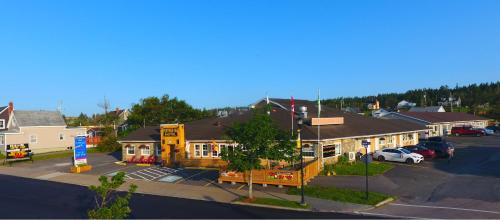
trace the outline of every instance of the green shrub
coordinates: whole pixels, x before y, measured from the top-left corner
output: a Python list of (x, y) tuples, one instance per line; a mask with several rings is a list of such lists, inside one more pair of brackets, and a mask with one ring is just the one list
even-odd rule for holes
[(347, 156), (345, 155), (341, 155), (340, 157), (339, 155), (338, 162), (336, 163), (341, 164), (348, 164), (349, 162), (349, 160)]
[(117, 137), (113, 135), (108, 135), (110, 136), (105, 136), (97, 146), (97, 151), (102, 152), (113, 152), (121, 150), (121, 144), (116, 141), (118, 141)]
[(333, 174), (334, 170), (334, 166), (336, 165), (333, 164), (325, 164), (323, 169), (322, 174), (323, 175)]

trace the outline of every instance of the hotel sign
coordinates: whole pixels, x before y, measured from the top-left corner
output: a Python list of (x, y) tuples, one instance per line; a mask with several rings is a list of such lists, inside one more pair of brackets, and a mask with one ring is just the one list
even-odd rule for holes
[(30, 159), (31, 155), (31, 151), (28, 144), (7, 144), (6, 147), (6, 161), (22, 160), (26, 159)]
[(74, 164), (75, 166), (87, 164), (87, 155), (86, 140), (86, 136), (76, 136), (75, 139), (74, 158)]
[(178, 129), (176, 128), (164, 128), (163, 132), (163, 136), (166, 137), (177, 137), (178, 135)]

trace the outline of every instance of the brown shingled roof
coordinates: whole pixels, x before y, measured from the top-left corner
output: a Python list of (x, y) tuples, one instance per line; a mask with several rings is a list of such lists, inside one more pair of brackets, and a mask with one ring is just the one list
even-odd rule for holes
[(120, 139), (120, 141), (145, 141), (158, 142), (161, 140), (160, 135), (160, 127), (158, 126), (145, 126), (147, 127), (140, 128), (132, 132), (127, 136), (123, 138)]
[(431, 123), (446, 122), (466, 121), (479, 120), (488, 120), (488, 119), (478, 116), (462, 112), (399, 112), (399, 114), (415, 118), (426, 121)]

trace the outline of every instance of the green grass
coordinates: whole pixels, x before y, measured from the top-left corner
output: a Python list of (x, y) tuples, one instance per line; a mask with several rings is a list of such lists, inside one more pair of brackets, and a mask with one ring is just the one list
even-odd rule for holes
[[(365, 163), (358, 161), (355, 162), (351, 164), (347, 163), (338, 163), (334, 165), (333, 165), (335, 173), (338, 175), (359, 175), (364, 176), (366, 171), (365, 170)], [(370, 176), (382, 174), (395, 167), (394, 166), (394, 165), (386, 163), (375, 162), (371, 162), (368, 166), (368, 175)]]
[[(263, 198), (257, 197), (252, 201), (249, 203), (255, 204), (268, 205), (272, 206), (276, 206), (292, 208), (306, 209), (310, 207), (309, 205), (303, 206), (299, 203), (295, 201), (283, 200), (284, 199), (267, 198)], [(248, 199), (245, 197), (241, 197), (239, 201), (248, 203)]]
[[(368, 200), (366, 200), (364, 191), (361, 191), (349, 189), (332, 187), (310, 186), (306, 186), (304, 190), (305, 195), (307, 196), (336, 201), (353, 203), (360, 204), (371, 205), (375, 205), (384, 200), (391, 197), (391, 196), (380, 193), (374, 192), (369, 192), (369, 196)], [(300, 188), (291, 188), (288, 190), (288, 194), (295, 195), (300, 195)]]

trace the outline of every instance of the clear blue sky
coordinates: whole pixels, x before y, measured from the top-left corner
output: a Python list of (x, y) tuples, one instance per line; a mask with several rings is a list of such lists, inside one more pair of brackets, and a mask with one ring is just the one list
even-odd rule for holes
[(143, 1), (108, 0), (10, 1), (0, 0), (0, 73), (1, 79), (0, 105), (6, 105), (9, 100), (14, 100), (17, 109), (55, 109), (62, 100), (65, 115), (100, 112), (98, 105), (106, 94), (113, 107), (128, 107), (143, 97), (167, 94), (178, 97), (199, 108), (247, 105), (268, 94), (272, 97), (291, 97), (314, 99), (319, 87), (323, 98), (343, 96), (356, 96), (405, 91), (409, 89), (496, 81), (500, 80), (500, 1), (419, 0), (363, 1), (350, 0), (300, 1), (179, 0)]

